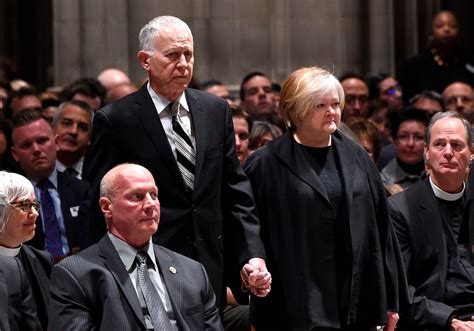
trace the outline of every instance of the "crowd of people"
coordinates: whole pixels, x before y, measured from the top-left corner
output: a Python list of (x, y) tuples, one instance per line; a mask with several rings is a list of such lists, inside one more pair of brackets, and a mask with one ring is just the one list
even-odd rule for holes
[(0, 83), (0, 292), (6, 300), (0, 304), (0, 330), (260, 330), (369, 331), (381, 327), (387, 330), (474, 330), (474, 224), (470, 225), (474, 206), (474, 177), (469, 170), (473, 158), (474, 92), (474, 62), (459, 45), (459, 30), (454, 13), (442, 10), (434, 18), (428, 51), (406, 61), (396, 75), (381, 73), (367, 77), (350, 71), (338, 77), (318, 66), (295, 69), (281, 85), (259, 71), (249, 72), (241, 81), (238, 101), (222, 82), (213, 78), (201, 83), (193, 79), (194, 39), (188, 24), (173, 16), (158, 16), (140, 29), (138, 61), (148, 77), (136, 87), (122, 70), (107, 68), (95, 78), (81, 78), (57, 92), (39, 92), (22, 80)]

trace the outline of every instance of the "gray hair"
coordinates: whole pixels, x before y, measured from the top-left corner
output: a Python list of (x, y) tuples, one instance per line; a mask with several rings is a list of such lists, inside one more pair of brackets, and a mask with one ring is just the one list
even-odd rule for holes
[(154, 41), (165, 28), (172, 27), (183, 27), (187, 29), (192, 36), (191, 30), (187, 24), (183, 21), (176, 17), (172, 16), (159, 16), (148, 22), (140, 31), (139, 34), (139, 49), (148, 52), (153, 53), (155, 49)]
[(21, 175), (15, 173), (11, 173), (4, 171), (0, 171), (0, 232), (3, 232), (9, 219), (9, 211), (10, 203), (18, 199), (27, 199), (30, 195), (34, 193), (34, 188), (32, 184), (28, 179)]
[(94, 112), (93, 108), (86, 102), (79, 100), (70, 100), (64, 102), (59, 105), (54, 114), (53, 120), (52, 122), (52, 126), (56, 131), (56, 127), (60, 120), (61, 120), (65, 107), (69, 105), (73, 105), (78, 107), (86, 112), (87, 112), (90, 117), (90, 122), (89, 131), (91, 134), (92, 130), (92, 124), (93, 120)]
[(472, 129), (470, 124), (460, 113), (452, 111), (448, 111), (444, 112), (439, 112), (437, 113), (432, 117), (426, 130), (425, 138), (425, 142), (428, 146), (431, 138), (431, 134), (432, 128), (437, 121), (441, 119), (448, 118), (455, 118), (461, 120), (465, 129), (467, 141), (469, 148), (472, 146)]

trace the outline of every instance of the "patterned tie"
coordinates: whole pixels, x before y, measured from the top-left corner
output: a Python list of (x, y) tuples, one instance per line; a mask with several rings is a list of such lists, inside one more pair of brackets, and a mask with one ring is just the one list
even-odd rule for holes
[(181, 173), (186, 186), (191, 192), (194, 187), (194, 176), (196, 160), (196, 155), (190, 138), (185, 132), (182, 127), (180, 123), (180, 119), (178, 113), (180, 105), (178, 101), (174, 103), (170, 103), (168, 107), (168, 111), (172, 117), (172, 123), (174, 134), (177, 159), (178, 166)]
[(148, 254), (144, 251), (137, 251), (136, 261), (137, 269), (139, 286), (141, 290), (153, 324), (154, 330), (172, 330), (172, 326), (163, 304), (159, 295), (149, 276), (147, 264), (147, 260), (149, 259)]
[(55, 257), (64, 255), (62, 245), (60, 230), (56, 214), (54, 205), (53, 200), (48, 190), (49, 188), (53, 188), (52, 184), (47, 177), (37, 183), (37, 187), (41, 190), (40, 199), (41, 197), (41, 208), (42, 214), (41, 216), (44, 223), (45, 234), (46, 242), (46, 247), (49, 252)]

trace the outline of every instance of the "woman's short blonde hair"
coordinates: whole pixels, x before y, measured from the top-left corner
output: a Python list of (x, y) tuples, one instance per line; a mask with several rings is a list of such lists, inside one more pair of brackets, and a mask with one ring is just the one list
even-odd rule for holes
[(28, 179), (21, 175), (15, 173), (11, 173), (4, 171), (0, 171), (0, 232), (3, 232), (8, 221), (10, 212), (10, 203), (16, 200), (20, 199), (27, 199), (34, 191), (33, 185)]
[(287, 78), (282, 87), (280, 95), (280, 105), (279, 107), (281, 116), (288, 128), (297, 128), (307, 113), (313, 109), (317, 100), (323, 97), (329, 93), (335, 90), (337, 91), (342, 110), (344, 106), (344, 92), (342, 86), (335, 76), (325, 69), (316, 67), (307, 67), (301, 68), (295, 71)]

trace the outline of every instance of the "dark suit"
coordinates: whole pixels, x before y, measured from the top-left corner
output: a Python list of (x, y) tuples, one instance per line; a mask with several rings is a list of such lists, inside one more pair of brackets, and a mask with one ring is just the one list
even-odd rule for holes
[[(319, 280), (323, 278), (326, 271), (319, 269), (312, 273), (306, 259), (317, 246), (310, 236), (317, 237), (321, 226), (332, 223), (336, 213), (330, 202), (322, 181), (312, 167), (307, 157), (293, 139), (292, 132), (288, 131), (283, 136), (255, 152), (244, 166), (253, 187), (260, 221), (262, 238), (268, 257), (267, 265), (273, 276), (272, 290), (266, 298), (255, 298), (251, 308), (254, 323), (258, 330), (309, 330), (316, 325), (321, 326), (322, 320), (315, 320), (314, 315), (339, 314), (326, 307), (310, 306), (308, 301), (315, 292), (321, 292)], [(398, 310), (398, 278), (404, 271), (398, 269), (401, 259), (389, 220), (385, 193), (377, 170), (365, 151), (348, 138), (337, 132), (332, 135), (332, 145), (335, 156), (339, 161), (342, 172), (341, 204), (340, 209), (343, 219), (341, 223), (347, 230), (343, 240), (340, 236), (337, 245), (346, 247), (348, 266), (344, 276), (349, 279), (350, 290), (338, 300), (340, 305), (347, 305), (347, 316), (341, 316), (339, 320), (361, 330), (385, 323), (387, 310)], [(330, 261), (336, 259), (333, 253), (323, 258)], [(313, 258), (313, 264), (320, 264), (321, 260)], [(300, 244), (304, 239), (306, 244)], [(324, 241), (329, 239), (319, 238)]]
[(31, 294), (31, 290), (25, 272), (21, 266), (20, 262), (16, 258), (12, 257), (0, 256), (0, 330), (5, 331), (42, 330), (37, 314), (36, 307)]
[(36, 303), (39, 319), (44, 330), (47, 330), (48, 321), (47, 308), (49, 304), (49, 286), (51, 270), (53, 266), (53, 261), (52, 257), (48, 252), (39, 250), (23, 244), (17, 257), (21, 262), (26, 272), (32, 291), (33, 296)]
[[(129, 274), (107, 235), (95, 245), (77, 254), (65, 259), (53, 268), (51, 283), (50, 325), (52, 331), (101, 329), (108, 330), (145, 330), (145, 321), (136, 292), (130, 279)], [(183, 330), (221, 330), (222, 326), (219, 314), (215, 304), (215, 296), (209, 282), (205, 271), (202, 265), (185, 257), (170, 251), (166, 248), (155, 245), (154, 250), (157, 263), (172, 303), (174, 313), (177, 321)], [(173, 273), (168, 270), (173, 266), (177, 272)]]
[[(201, 262), (205, 267), (216, 294), (218, 307), (222, 310), (225, 304), (224, 259), (224, 236), (226, 249), (225, 256), (226, 262), (236, 266), (253, 257), (264, 257), (264, 251), (259, 236), (259, 227), (250, 184), (236, 157), (232, 119), (227, 103), (222, 99), (201, 91), (190, 89), (185, 90), (186, 98), (191, 114), (196, 143), (196, 165), (194, 190), (191, 195), (187, 192), (174, 155), (171, 149), (157, 112), (145, 84), (140, 90), (98, 111), (94, 117), (92, 143), (85, 161), (84, 176), (91, 184), (92, 193), (91, 209), (96, 210), (91, 237), (98, 239), (105, 231), (105, 224), (98, 208), (99, 183), (104, 174), (117, 164), (128, 162), (140, 164), (151, 171), (157, 184), (161, 206), (160, 230), (153, 240), (157, 243)], [(234, 273), (238, 277), (238, 272)]]
[[(406, 190), (389, 198), (390, 213), (405, 263), (410, 293), (414, 297), (408, 316), (403, 316), (399, 327), (402, 331), (405, 324), (407, 329), (426, 330), (444, 330), (449, 317), (456, 309), (444, 303), (446, 291), (449, 262), (449, 258), (446, 233), (441, 216), (439, 206), (430, 184), (429, 179), (425, 179)], [(472, 297), (466, 293), (465, 304), (471, 303)], [(460, 240), (465, 241), (461, 236), (468, 235), (469, 231), (460, 231)]]
[[(70, 252), (76, 251), (87, 246), (88, 239), (87, 238), (87, 219), (79, 216), (80, 214), (78, 210), (71, 210), (71, 208), (79, 207), (83, 201), (88, 200), (89, 186), (85, 181), (80, 180), (69, 174), (58, 172), (58, 185), (57, 189), (61, 202), (61, 208), (65, 225), (66, 236), (68, 241)], [(25, 243), (38, 249), (45, 250), (45, 239), (43, 231), (41, 215), (37, 219), (37, 225), (34, 238)]]

